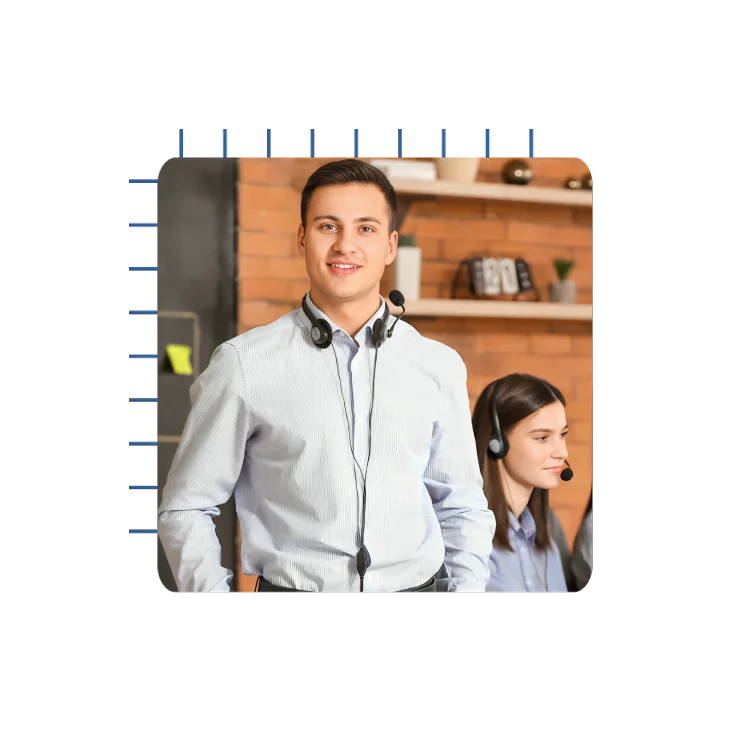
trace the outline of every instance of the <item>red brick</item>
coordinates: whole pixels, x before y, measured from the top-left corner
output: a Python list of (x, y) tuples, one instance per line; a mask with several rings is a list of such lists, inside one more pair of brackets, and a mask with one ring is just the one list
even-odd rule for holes
[(264, 184), (268, 182), (270, 160), (257, 158), (239, 159), (239, 182), (242, 184), (253, 183)]
[(500, 240), (508, 238), (508, 223), (501, 220), (489, 219), (484, 221), (476, 220), (460, 221), (460, 232), (457, 236), (463, 238), (481, 240)]
[(534, 354), (544, 354), (548, 355), (567, 354), (571, 353), (572, 347), (572, 341), (571, 336), (551, 334), (537, 334), (531, 336), (531, 352)]
[(450, 286), (456, 272), (457, 264), (452, 262), (440, 261), (428, 261), (422, 263), (421, 270), (421, 278), (425, 284), (436, 284)]
[(593, 396), (592, 382), (592, 378), (590, 377), (575, 377), (573, 381), (573, 397), (577, 400), (591, 400)]
[(463, 222), (457, 220), (420, 218), (415, 220), (415, 227), (413, 231), (419, 238), (432, 238), (439, 239), (464, 237), (465, 233), (462, 227)]
[(526, 222), (510, 221), (508, 225), (508, 239), (515, 241), (527, 241), (537, 243), (546, 243), (560, 245), (573, 245), (578, 246), (591, 244), (591, 228), (574, 225), (545, 225)]
[(592, 225), (593, 212), (592, 207), (574, 207), (573, 214), (573, 221), (577, 224), (588, 226)]
[(567, 404), (566, 409), (566, 415), (569, 420), (582, 420), (586, 422), (590, 422), (592, 418), (592, 405), (590, 401), (571, 401), (566, 397)]
[(238, 209), (241, 215), (246, 209), (256, 209), (260, 208), (299, 211), (300, 203), (300, 193), (292, 188), (285, 186), (259, 185), (244, 185), (240, 184), (238, 188)]
[(296, 232), (300, 223), (299, 212), (291, 210), (282, 210), (260, 209), (242, 208), (239, 213), (239, 228), (243, 230), (254, 230), (270, 232), (280, 232), (287, 233)]
[(266, 325), (276, 320), (283, 315), (297, 307), (297, 305), (276, 303), (259, 301), (248, 301), (239, 303), (239, 312), (240, 322), (245, 325), (254, 326)]
[(274, 257), (297, 256), (297, 235), (293, 233), (273, 233), (253, 231), (239, 231), (238, 236), (238, 254), (241, 255)]
[(512, 220), (517, 221), (547, 224), (573, 224), (573, 207), (567, 206), (535, 204), (505, 201), (493, 202), (488, 212), (488, 217), (508, 221)]
[(436, 260), (440, 258), (440, 240), (434, 238), (416, 237), (416, 245), (421, 249), (422, 259), (425, 260)]
[(590, 445), (592, 438), (592, 426), (590, 420), (574, 419), (568, 419), (569, 431), (566, 442), (579, 445)]
[(238, 274), (240, 278), (271, 279), (305, 280), (307, 276), (304, 258), (299, 257), (277, 258), (238, 256)]
[(310, 287), (308, 281), (302, 281), (263, 279), (247, 279), (240, 281), (239, 290), (239, 298), (241, 302), (255, 300), (293, 302), (298, 303)]
[(453, 200), (440, 198), (431, 202), (417, 202), (410, 205), (409, 215), (413, 215), (417, 218), (433, 217), (440, 219), (483, 219), (487, 217), (487, 202), (474, 200)]
[(491, 333), (482, 332), (477, 335), (477, 344), (476, 351), (481, 354), (487, 353), (500, 354), (514, 353), (525, 354), (530, 351), (530, 336), (522, 334), (506, 333), (503, 332)]
[(592, 355), (592, 336), (573, 336), (572, 341), (571, 350), (574, 355), (585, 357), (591, 359)]

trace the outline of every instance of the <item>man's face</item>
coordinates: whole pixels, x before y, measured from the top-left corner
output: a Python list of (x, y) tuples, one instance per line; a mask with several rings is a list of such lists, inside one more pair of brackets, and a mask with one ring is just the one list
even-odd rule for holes
[(298, 252), (304, 257), (313, 295), (321, 302), (328, 300), (343, 301), (363, 300), (377, 294), (385, 266), (391, 264), (396, 257), (398, 236), (396, 232), (389, 232), (389, 213), (386, 199), (378, 187), (368, 184), (322, 186), (314, 191), (308, 205), (305, 230), (301, 224), (298, 231)]

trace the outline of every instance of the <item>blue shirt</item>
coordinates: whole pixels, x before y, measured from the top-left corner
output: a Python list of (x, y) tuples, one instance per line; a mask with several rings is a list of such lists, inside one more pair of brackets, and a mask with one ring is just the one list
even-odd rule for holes
[(551, 548), (540, 550), (535, 547), (536, 527), (533, 516), (526, 507), (518, 519), (509, 511), (508, 539), (514, 551), (493, 547), (490, 559), (490, 579), (486, 589), (489, 592), (563, 592), (567, 591), (561, 558), (557, 547), (553, 540)]
[[(372, 376), (376, 358), (371, 325), (384, 313), (385, 301), (354, 339), (310, 303), (316, 316), (328, 319), (334, 333), (332, 347), (320, 350), (312, 342), (310, 321), (299, 308), (269, 325), (255, 328), (219, 346), (191, 389), (192, 407), (164, 490), (158, 516), (158, 532), (180, 591), (227, 591), (232, 572), (220, 565), (220, 550), (212, 519), (233, 492), (242, 533), (241, 566), (245, 574), (261, 574), (273, 584), (309, 591), (360, 591), (355, 558), (358, 548), (363, 483), (352, 459), (350, 441), (363, 472), (367, 463)], [(371, 457), (367, 477), (366, 545), (373, 560), (365, 578), (365, 591), (396, 591), (422, 584), (445, 565), (438, 589), (456, 591), (484, 591), (489, 575), (488, 561), (496, 522), (484, 495), (473, 435), (464, 364), (455, 350), (422, 336), (403, 320), (378, 351), (372, 425)]]

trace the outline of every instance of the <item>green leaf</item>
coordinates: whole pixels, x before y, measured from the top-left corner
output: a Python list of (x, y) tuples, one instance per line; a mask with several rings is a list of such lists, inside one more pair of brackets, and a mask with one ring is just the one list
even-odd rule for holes
[(573, 261), (562, 259), (555, 259), (553, 262), (560, 281), (565, 280), (568, 276), (574, 265)]

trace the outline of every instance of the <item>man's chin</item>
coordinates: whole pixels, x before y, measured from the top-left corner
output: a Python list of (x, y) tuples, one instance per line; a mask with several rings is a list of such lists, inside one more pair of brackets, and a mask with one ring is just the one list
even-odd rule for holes
[(358, 284), (348, 284), (344, 279), (344, 283), (329, 283), (317, 289), (313, 288), (313, 295), (317, 291), (329, 298), (341, 301), (350, 301), (366, 297), (371, 293), (371, 289), (364, 289)]

